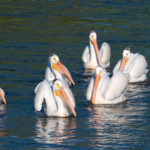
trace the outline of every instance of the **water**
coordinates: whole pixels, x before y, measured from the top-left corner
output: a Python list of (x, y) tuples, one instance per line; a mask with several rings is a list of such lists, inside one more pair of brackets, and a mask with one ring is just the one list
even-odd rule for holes
[[(86, 90), (90, 77), (84, 73), (81, 57), (83, 50), (88, 43), (88, 35), (91, 30), (95, 30), (98, 35), (98, 43), (100, 47), (101, 41), (108, 41), (112, 50), (110, 72), (118, 60), (122, 55), (122, 50), (127, 46), (131, 47), (133, 52), (138, 52), (144, 55), (150, 66), (150, 44), (149, 40), (150, 30), (149, 31), (150, 23), (150, 9), (149, 11), (150, 2), (147, 0), (142, 1), (138, 0), (128, 1), (115, 1), (109, 0), (97, 1), (86, 1), (72, 0), (68, 2), (64, 1), (49, 0), (41, 1), (34, 0), (32, 1), (26, 0), (14, 1), (6, 0), (0, 2), (0, 69), (0, 80), (1, 86), (5, 91), (8, 104), (0, 106), (0, 149), (64, 149), (150, 149), (150, 141), (150, 103), (149, 99), (150, 95), (150, 85), (149, 81), (142, 84), (135, 84), (127, 86), (127, 94), (128, 102), (116, 105), (100, 106), (92, 107), (87, 101), (85, 97)], [(44, 77), (45, 69), (47, 65), (47, 58), (50, 53), (54, 53), (58, 54), (62, 63), (65, 64), (70, 71), (76, 83), (76, 87), (71, 87), (75, 96), (77, 108), (76, 107), (77, 118), (72, 117), (68, 118), (48, 118), (42, 111), (40, 114), (35, 112), (33, 107), (34, 93), (34, 88)], [(150, 72), (147, 77), (150, 78)]]

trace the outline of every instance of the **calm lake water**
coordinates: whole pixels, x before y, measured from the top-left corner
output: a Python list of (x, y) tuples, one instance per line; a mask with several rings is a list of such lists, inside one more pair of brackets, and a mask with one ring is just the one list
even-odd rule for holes
[[(0, 105), (0, 149), (40, 149), (118, 149), (150, 149), (150, 81), (140, 84), (133, 84), (128, 86), (126, 94), (128, 101), (119, 105), (93, 106), (89, 105), (85, 97), (85, 93), (89, 82), (90, 76), (84, 72), (81, 56), (83, 51), (89, 40), (88, 37), (90, 30), (96, 30), (98, 37), (98, 42), (99, 48), (102, 41), (108, 41), (112, 51), (110, 72), (118, 60), (122, 55), (122, 50), (127, 46), (131, 47), (132, 51), (141, 53), (145, 56), (149, 65), (150, 65), (150, 0), (119, 1), (107, 0), (84, 1), (74, 0), (67, 1), (45, 0), (22, 0), (16, 1), (6, 0), (4, 1), (0, 0), (0, 85), (5, 91), (7, 101), (7, 105)], [(71, 87), (75, 96), (76, 102), (76, 106), (77, 118), (72, 117), (68, 118), (58, 118), (46, 117), (44, 113), (36, 113), (33, 106), (34, 94), (34, 88), (44, 77), (45, 69), (47, 65), (47, 59), (50, 53), (55, 53), (59, 55), (61, 61), (70, 71), (76, 83), (75, 87)], [(150, 71), (147, 76), (150, 80)]]

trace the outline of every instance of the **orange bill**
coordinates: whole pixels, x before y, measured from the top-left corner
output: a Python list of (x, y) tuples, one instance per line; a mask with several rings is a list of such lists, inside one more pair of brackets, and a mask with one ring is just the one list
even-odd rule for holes
[(7, 103), (5, 98), (2, 92), (0, 92), (0, 96), (4, 103), (5, 105)]
[(75, 83), (72, 78), (71, 76), (66, 69), (61, 63), (59, 60), (57, 63), (57, 65), (59, 68), (59, 72), (65, 74), (65, 75), (74, 86), (75, 84)]
[(119, 68), (119, 70), (123, 70), (128, 60), (128, 58), (124, 57), (123, 58), (121, 64)]
[(62, 87), (60, 90), (61, 96), (61, 97), (67, 105), (71, 111), (73, 113), (75, 117), (77, 116), (75, 110), (72, 105), (70, 100), (65, 91)]
[(92, 41), (94, 47), (97, 57), (99, 65), (101, 66), (102, 64), (99, 51), (98, 47), (97, 42), (95, 39), (94, 41)]
[(98, 85), (101, 78), (101, 76), (97, 75), (96, 74), (95, 83), (93, 88), (92, 97), (92, 104), (96, 103), (95, 102), (95, 101), (97, 90)]

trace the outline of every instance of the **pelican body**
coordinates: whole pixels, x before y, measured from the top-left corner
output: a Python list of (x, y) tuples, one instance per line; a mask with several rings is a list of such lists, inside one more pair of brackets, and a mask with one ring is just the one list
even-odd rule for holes
[(99, 51), (97, 43), (97, 37), (96, 32), (92, 31), (89, 36), (89, 45), (87, 46), (86, 47), (83, 52), (82, 56), (82, 60), (84, 64), (84, 68), (87, 69), (91, 70), (96, 69), (97, 66), (100, 66), (104, 68), (108, 68), (110, 65), (110, 60), (111, 52), (110, 52), (111, 50), (109, 44), (107, 42), (103, 42)]
[(4, 102), (5, 105), (7, 103), (5, 97), (5, 93), (1, 87), (0, 90), (0, 100)]
[(49, 64), (47, 68), (46, 67), (45, 75), (45, 79), (49, 81), (53, 81), (54, 79), (58, 79), (66, 81), (70, 86), (72, 82), (73, 85), (75, 85), (75, 84), (72, 78), (70, 73), (66, 67), (60, 62), (59, 57), (55, 54), (51, 55), (48, 59), (48, 62)]
[(145, 81), (147, 79), (146, 75), (148, 71), (147, 66), (148, 66), (145, 58), (143, 55), (136, 53), (134, 54), (130, 52), (130, 48), (125, 48), (125, 50), (123, 52), (123, 58), (120, 60), (118, 62), (114, 68), (113, 73), (115, 73), (120, 70), (124, 72), (129, 74), (130, 79), (129, 80), (130, 83), (141, 82)]
[(75, 107), (75, 101), (72, 93), (70, 89), (66, 83), (62, 80), (55, 80), (53, 83), (49, 81), (45, 80), (38, 86), (38, 87), (35, 92), (36, 92), (35, 98), (34, 101), (34, 107), (36, 111), (41, 111), (43, 102), (45, 101), (45, 106), (46, 104), (45, 111), (46, 115), (48, 116), (65, 117), (71, 116), (72, 114), (75, 116), (76, 116)]
[(127, 74), (121, 72), (118, 72), (110, 78), (109, 78), (108, 74), (105, 69), (100, 68), (102, 67), (97, 67), (96, 70), (95, 74), (91, 80), (88, 86), (88, 87), (87, 91), (86, 96), (88, 100), (91, 100), (92, 104), (115, 104), (123, 102), (126, 99), (123, 93), (125, 89), (127, 86), (128, 82), (128, 78), (129, 78)]

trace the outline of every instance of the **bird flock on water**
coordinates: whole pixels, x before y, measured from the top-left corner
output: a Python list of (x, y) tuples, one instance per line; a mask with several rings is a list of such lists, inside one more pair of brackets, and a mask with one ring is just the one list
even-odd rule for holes
[[(111, 49), (109, 44), (107, 42), (103, 42), (100, 49), (98, 48), (97, 39), (97, 35), (95, 31), (91, 31), (89, 35), (89, 44), (85, 48), (83, 52), (82, 57), (83, 65), (85, 69), (94, 73), (89, 82), (86, 93), (86, 99), (90, 101), (93, 104), (115, 104), (123, 102), (127, 99), (124, 94), (128, 84), (133, 83), (142, 82), (147, 80), (147, 76), (148, 68), (147, 70), (148, 65), (144, 56), (138, 53), (132, 53), (130, 48), (128, 47), (123, 50), (123, 54), (122, 58), (118, 61), (113, 70), (111, 78), (107, 70), (110, 66)], [(75, 103), (75, 99), (72, 92), (70, 88), (71, 84), (76, 85), (69, 71), (66, 66), (62, 64), (59, 58), (56, 54), (52, 54), (48, 59), (48, 65), (45, 72), (45, 79), (36, 86), (34, 91), (35, 93), (34, 103), (34, 107), (36, 111), (41, 111), (44, 103), (44, 111), (47, 116), (62, 117), (66, 117), (74, 115), (76, 117), (77, 115), (75, 109), (76, 104)], [(6, 105), (5, 93), (0, 87), (0, 97)]]

